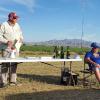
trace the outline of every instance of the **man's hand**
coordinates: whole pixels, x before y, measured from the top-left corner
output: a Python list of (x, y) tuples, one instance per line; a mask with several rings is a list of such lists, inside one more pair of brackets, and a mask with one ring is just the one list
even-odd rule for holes
[(23, 43), (23, 39), (21, 38), (20, 37), (19, 43)]
[(95, 64), (96, 69), (97, 68), (100, 68), (100, 64)]
[(13, 42), (12, 41), (8, 41), (7, 44), (8, 48), (12, 48), (13, 46)]

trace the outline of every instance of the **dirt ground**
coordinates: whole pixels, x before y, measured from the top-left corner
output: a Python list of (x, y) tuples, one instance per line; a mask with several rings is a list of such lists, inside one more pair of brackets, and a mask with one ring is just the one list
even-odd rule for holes
[[(55, 66), (51, 66), (41, 63), (22, 63), (18, 65), (18, 67), (17, 72), (18, 76), (17, 80), (23, 85), (19, 86), (9, 86), (4, 88), (0, 88), (0, 100), (100, 100), (100, 89), (98, 88), (90, 88), (88, 87), (84, 88), (82, 84), (82, 80), (83, 74), (79, 71), (83, 70), (83, 62), (76, 62), (72, 63), (72, 70), (80, 74), (79, 75), (80, 84), (76, 86), (65, 86), (60, 84), (61, 68), (63, 65), (63, 63), (59, 62), (61, 63), (49, 63), (54, 65)], [(69, 67), (69, 63), (66, 63), (66, 67)]]

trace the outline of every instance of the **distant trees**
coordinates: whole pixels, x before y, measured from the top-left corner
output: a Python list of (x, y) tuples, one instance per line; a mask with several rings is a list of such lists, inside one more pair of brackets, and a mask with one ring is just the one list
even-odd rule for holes
[(47, 52), (51, 53), (54, 57), (58, 57), (61, 58), (59, 57), (63, 58), (64, 53), (65, 55), (65, 56), (67, 59), (69, 55), (70, 57), (70, 53), (73, 52), (80, 54), (84, 54), (86, 52), (90, 50), (90, 48), (81, 48), (83, 49), (76, 47), (70, 47), (69, 49), (69, 46), (65, 47), (66, 46), (53, 46), (39, 45), (31, 45), (23, 44), (22, 48), (21, 46), (21, 51), (34, 51), (32, 52), (38, 51), (43, 52)]

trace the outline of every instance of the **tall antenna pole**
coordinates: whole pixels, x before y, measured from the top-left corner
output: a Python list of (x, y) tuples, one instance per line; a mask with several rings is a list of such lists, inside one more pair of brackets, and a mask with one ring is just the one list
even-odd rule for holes
[(81, 33), (82, 31), (81, 36), (81, 48), (82, 50), (83, 44), (82, 46), (83, 42), (84, 30), (84, 12), (85, 4), (85, 0), (81, 0), (81, 5), (82, 9), (81, 7), (82, 11), (82, 29)]

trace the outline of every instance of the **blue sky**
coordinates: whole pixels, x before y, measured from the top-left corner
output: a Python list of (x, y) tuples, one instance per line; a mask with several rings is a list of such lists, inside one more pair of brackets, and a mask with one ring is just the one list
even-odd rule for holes
[(22, 29), (24, 37), (24, 41), (31, 42), (44, 41), (54, 39), (79, 39), (81, 38), (82, 30), (82, 17), (84, 14), (83, 34), (84, 32), (83, 39), (90, 41), (93, 41), (100, 42), (100, 4), (100, 0), (2, 0), (2, 2), (0, 2), (0, 23), (1, 23), (7, 20), (7, 16), (9, 12), (14, 11), (18, 14), (20, 18), (19, 19), (18, 21)]

